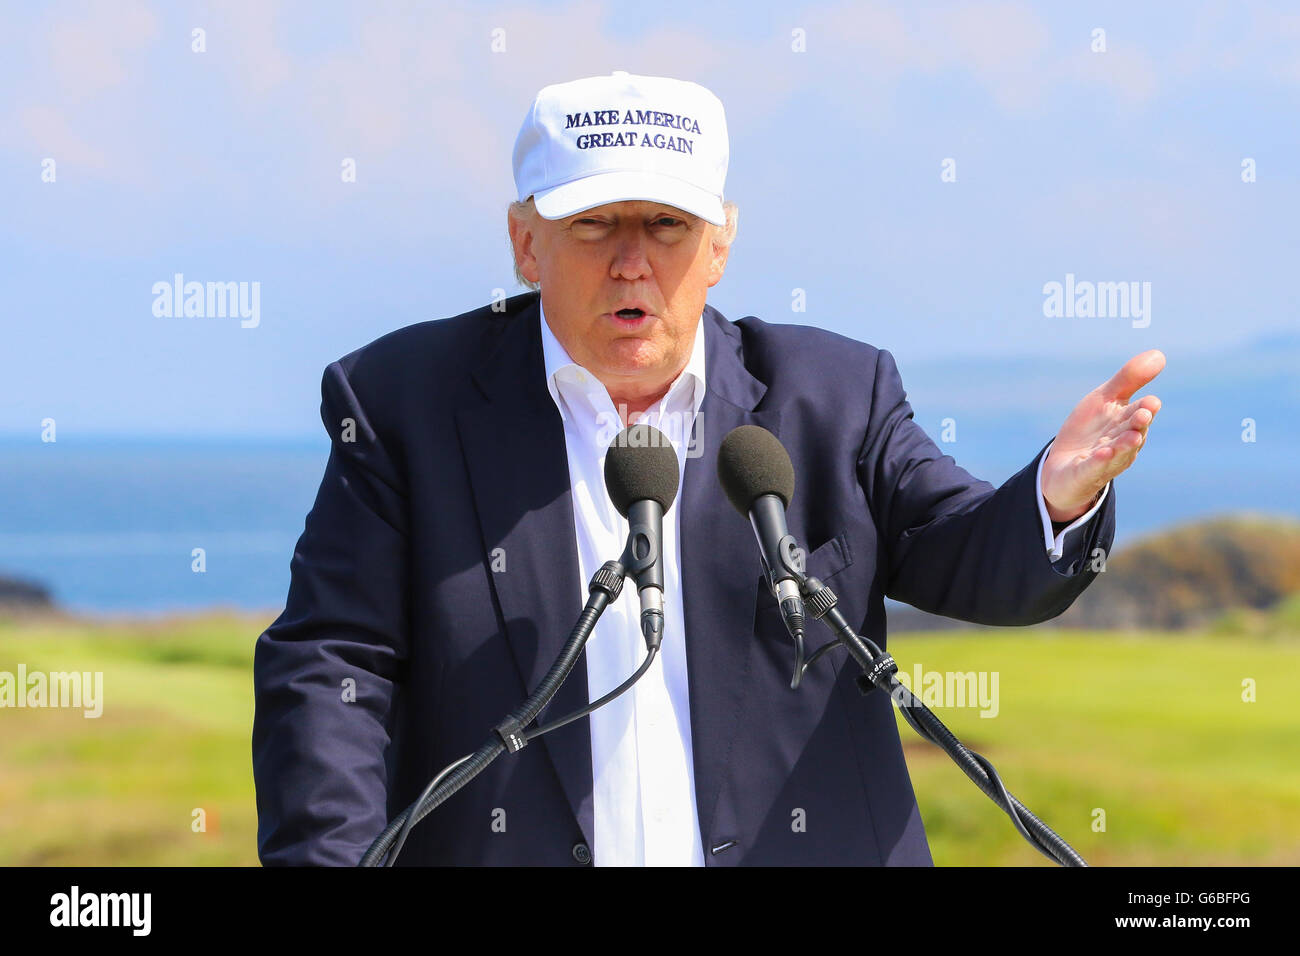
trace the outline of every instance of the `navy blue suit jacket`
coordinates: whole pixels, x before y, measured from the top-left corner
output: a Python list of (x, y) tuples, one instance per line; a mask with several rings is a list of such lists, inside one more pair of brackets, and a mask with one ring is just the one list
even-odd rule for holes
[[(323, 479), (292, 559), (287, 606), (256, 642), (253, 747), (261, 860), (266, 864), (355, 864), (378, 833), (442, 767), (475, 749), (547, 671), (582, 608), (563, 424), (545, 383), (537, 293), (524, 293), (503, 304), (397, 330), (327, 366), (321, 416), (333, 442)], [(1054, 566), (1046, 552), (1034, 485), (1038, 456), (998, 489), (961, 469), (916, 425), (891, 353), (815, 328), (727, 318), (705, 307), (707, 392), (698, 418), (703, 455), (687, 459), (679, 501), (691, 726), (699, 822), (708, 865), (766, 864), (930, 865), (931, 859), (888, 696), (861, 696), (853, 680), (859, 670), (837, 649), (812, 668), (798, 692), (788, 688), (793, 651), (772, 596), (762, 586), (754, 532), (726, 501), (715, 476), (721, 437), (743, 423), (774, 431), (790, 452), (798, 479), (788, 525), (807, 553), (807, 570), (835, 588), (845, 617), (863, 634), (886, 647), (885, 595), (941, 615), (987, 624), (1030, 625), (1060, 615), (1093, 579), (1084, 556), (1112, 544), (1115, 490)], [(399, 864), (566, 864), (587, 862), (592, 838), (592, 776), (588, 721), (580, 720), (497, 762), (413, 829)], [(540, 720), (553, 719), (586, 704), (586, 665), (581, 661)], [(815, 626), (809, 633), (817, 647), (830, 631)], [(803, 810), (804, 830), (792, 827), (795, 809)]]

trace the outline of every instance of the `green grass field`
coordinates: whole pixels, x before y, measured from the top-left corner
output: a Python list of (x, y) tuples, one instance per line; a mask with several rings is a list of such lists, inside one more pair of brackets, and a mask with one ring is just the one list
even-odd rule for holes
[[(945, 635), (896, 635), (890, 647), (903, 670), (998, 672), (999, 714), (990, 720), (973, 708), (934, 708), (958, 737), (992, 761), (1010, 791), (1095, 865), (1300, 864), (1300, 635), (1291, 612), (1245, 626), (1235, 618), (1218, 633), (1196, 635), (1098, 634), (1012, 629)], [(216, 614), (145, 624), (98, 624), (54, 619), (0, 622), (0, 671), (104, 671), (103, 716), (89, 719), (76, 709), (0, 709), (0, 865), (257, 865), (250, 750), (252, 642), (271, 618)], [(1019, 838), (1010, 821), (935, 746), (922, 742), (900, 718), (900, 730), (936, 864), (1052, 865)], [(1255, 681), (1256, 703), (1242, 702), (1243, 679)], [(206, 831), (194, 831), (195, 809), (206, 813)], [(1095, 810), (1105, 811), (1105, 832), (1094, 831)]]

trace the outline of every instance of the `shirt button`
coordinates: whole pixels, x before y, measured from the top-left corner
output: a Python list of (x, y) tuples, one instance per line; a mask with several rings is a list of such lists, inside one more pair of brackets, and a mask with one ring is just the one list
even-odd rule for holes
[(590, 850), (586, 844), (581, 842), (576, 844), (572, 848), (572, 858), (579, 864), (586, 865), (591, 863), (591, 854)]

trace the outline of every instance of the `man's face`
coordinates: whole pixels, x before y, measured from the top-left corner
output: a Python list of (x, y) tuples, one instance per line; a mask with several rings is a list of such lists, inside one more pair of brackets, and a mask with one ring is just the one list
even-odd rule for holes
[[(663, 203), (628, 201), (594, 207), (557, 221), (537, 217), (532, 228), (511, 219), (510, 232), (521, 274), (541, 284), (544, 313), (555, 335), (576, 362), (595, 374), (613, 395), (646, 395), (667, 387), (687, 363), (708, 289), (722, 279), (728, 248), (712, 249), (712, 225), (704, 219)], [(618, 310), (643, 309), (639, 315)]]

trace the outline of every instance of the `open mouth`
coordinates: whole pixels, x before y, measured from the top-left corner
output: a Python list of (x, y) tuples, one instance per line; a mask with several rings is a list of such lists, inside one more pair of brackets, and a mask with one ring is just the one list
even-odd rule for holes
[(615, 313), (618, 317), (625, 320), (634, 321), (643, 318), (645, 314), (643, 310), (637, 309), (623, 309)]

